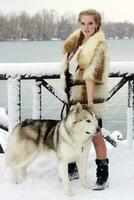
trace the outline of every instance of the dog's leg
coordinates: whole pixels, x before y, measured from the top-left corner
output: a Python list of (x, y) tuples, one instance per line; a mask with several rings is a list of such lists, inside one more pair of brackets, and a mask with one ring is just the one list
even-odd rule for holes
[(26, 168), (28, 167), (25, 166), (23, 167), (13, 169), (12, 167), (12, 182), (15, 183), (19, 183), (23, 182), (23, 181), (26, 176)]
[(20, 168), (17, 170), (17, 177), (18, 183), (19, 183), (23, 182), (26, 176), (26, 172), (27, 166), (24, 166)]
[(89, 189), (91, 187), (88, 181), (87, 180), (87, 157), (88, 157), (85, 153), (84, 151), (81, 156), (78, 158), (76, 162), (78, 169), (80, 181), (82, 185), (85, 189)]
[(68, 163), (65, 162), (60, 160), (59, 163), (59, 171), (62, 182), (63, 187), (64, 191), (67, 196), (72, 196), (73, 194), (70, 186), (70, 182), (68, 174)]
[(11, 179), (12, 183), (17, 183), (17, 173), (15, 169), (13, 167), (11, 170)]

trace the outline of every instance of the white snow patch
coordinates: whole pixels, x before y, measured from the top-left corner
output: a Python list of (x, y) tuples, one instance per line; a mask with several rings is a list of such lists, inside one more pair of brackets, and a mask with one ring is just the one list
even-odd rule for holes
[(8, 125), (8, 116), (5, 108), (1, 107), (0, 108), (0, 125), (4, 126), (5, 127), (9, 126)]
[[(28, 75), (28, 76), (32, 75), (36, 76), (49, 75), (60, 74), (63, 70), (62, 62), (50, 62), (46, 63), (0, 63), (0, 74), (6, 74), (7, 77), (11, 75), (11, 76), (20, 75)], [(129, 62), (131, 61), (121, 61), (117, 62), (110, 62), (110, 72), (113, 73), (123, 73), (134, 74), (134, 63), (133, 61)], [(9, 70), (10, 68), (10, 72)]]
[[(51, 155), (46, 156), (46, 155), (42, 156), (37, 159), (29, 166), (28, 171), (27, 179), (22, 183), (18, 185), (11, 183), (11, 179), (10, 168), (6, 164), (5, 159), (3, 154), (0, 155), (0, 167), (1, 171), (0, 180), (0, 199), (13, 200), (30, 200), (28, 199), (37, 200), (37, 199), (42, 200), (46, 199), (53, 200), (65, 200), (69, 199), (80, 200), (90, 200), (88, 199), (97, 200), (101, 199), (106, 200), (133, 200), (134, 196), (134, 192), (133, 188), (134, 184), (134, 169), (133, 171), (134, 161), (133, 157), (134, 153), (134, 148), (130, 149), (127, 145), (123, 140), (118, 147), (114, 149), (111, 145), (107, 145), (108, 151), (108, 156), (110, 161), (109, 165), (110, 183), (110, 187), (103, 191), (92, 191), (91, 189), (87, 190), (83, 189), (80, 184), (79, 180), (71, 181), (71, 186), (74, 192), (75, 196), (69, 198), (64, 195), (61, 182), (59, 176), (57, 167), (57, 163), (49, 156)], [(93, 186), (96, 180), (95, 173), (96, 175), (95, 155), (93, 146), (89, 154), (88, 165), (88, 169), (87, 173), (88, 179)]]

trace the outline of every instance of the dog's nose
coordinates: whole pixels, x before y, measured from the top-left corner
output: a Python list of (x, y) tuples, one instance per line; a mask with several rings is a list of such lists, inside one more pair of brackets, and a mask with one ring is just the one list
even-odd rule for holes
[(100, 130), (100, 127), (97, 127), (96, 129), (96, 133), (100, 132), (101, 128)]

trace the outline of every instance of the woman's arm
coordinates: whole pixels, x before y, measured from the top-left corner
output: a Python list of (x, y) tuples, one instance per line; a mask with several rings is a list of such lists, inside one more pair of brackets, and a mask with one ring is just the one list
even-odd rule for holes
[(92, 102), (93, 104), (94, 92), (95, 88), (95, 84), (93, 80), (87, 79), (86, 81), (85, 79), (86, 85), (87, 95), (88, 105), (91, 106)]

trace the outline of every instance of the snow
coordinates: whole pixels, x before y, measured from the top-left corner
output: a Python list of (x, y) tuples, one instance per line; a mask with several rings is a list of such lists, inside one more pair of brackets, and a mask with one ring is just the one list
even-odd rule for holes
[[(9, 134), (8, 132), (0, 128), (0, 143), (3, 149), (4, 151), (6, 147), (6, 144)], [(0, 155), (1, 155), (1, 154), (0, 153)]]
[(5, 108), (1, 107), (0, 108), (0, 125), (5, 126), (3, 127), (8, 127), (8, 116)]
[[(53, 63), (48, 62), (50, 63), (0, 63), (0, 74), (6, 74), (7, 76), (24, 75), (29, 75), (33, 76), (32, 75), (36, 76), (49, 75), (60, 74), (61, 70), (61, 63), (57, 62)], [(10, 72), (9, 70), (10, 68)]]
[(133, 131), (134, 124), (133, 120), (134, 118), (133, 114), (134, 116), (134, 109), (133, 111), (134, 108), (130, 107), (128, 107), (127, 110), (127, 139), (130, 147), (131, 146), (133, 145), (134, 129)]
[(130, 62), (126, 61), (127, 62), (124, 61), (120, 62), (122, 61), (118, 62), (111, 62), (110, 67), (110, 73), (114, 73), (112, 72), (116, 73), (123, 74), (127, 73), (129, 75), (134, 74), (134, 62), (132, 61), (133, 62), (128, 61)]
[[(43, 75), (47, 75), (60, 74), (62, 70), (62, 63), (60, 62), (49, 62), (47, 63), (0, 63), (0, 74), (6, 74), (7, 76), (22, 75), (36, 75), (41, 76), (43, 73)], [(134, 74), (134, 62), (126, 61), (127, 62), (122, 61), (124, 62), (111, 62), (110, 65), (110, 72), (113, 73), (123, 73)], [(10, 73), (9, 71), (10, 68)]]
[(41, 115), (41, 83), (39, 80), (38, 82), (34, 82), (33, 85), (33, 103), (32, 101), (33, 106), (32, 104), (33, 109), (31, 110), (33, 110), (32, 117), (34, 119), (40, 119)]
[[(66, 200), (70, 199), (75, 200), (90, 200), (88, 199), (97, 200), (101, 199), (106, 200), (134, 200), (134, 192), (133, 188), (134, 184), (134, 161), (133, 157), (134, 153), (134, 148), (130, 148), (125, 141), (118, 141), (118, 147), (114, 148), (108, 143), (106, 143), (108, 151), (108, 156), (110, 161), (109, 165), (110, 181), (110, 187), (103, 191), (94, 191), (91, 189), (87, 190), (81, 187), (79, 180), (71, 181), (71, 186), (74, 192), (74, 196), (69, 198), (64, 193), (62, 187), (61, 181), (59, 177), (57, 166), (57, 161), (53, 160), (49, 153), (48, 155), (45, 154), (36, 159), (28, 168), (28, 174), (26, 178), (23, 183), (15, 185), (11, 182), (11, 178), (10, 169), (5, 160), (4, 154), (0, 154), (0, 167), (1, 171), (0, 182), (0, 199), (13, 200), (24, 200), (22, 199), (29, 200), (29, 199), (36, 200), (42, 200), (46, 199), (51, 200)], [(87, 176), (90, 181), (91, 187), (95, 182), (96, 178), (95, 175), (96, 171), (95, 160), (95, 154), (93, 146), (89, 154), (88, 163), (88, 167)], [(117, 131), (113, 133), (113, 137), (117, 137), (119, 133)]]
[[(79, 180), (75, 180), (71, 182), (71, 186), (74, 192), (75, 196), (70, 198), (66, 197), (63, 192), (62, 185), (59, 176), (57, 167), (57, 163), (48, 155), (44, 155), (40, 157), (31, 164), (28, 169), (28, 175), (26, 180), (22, 183), (18, 185), (11, 183), (10, 170), (5, 161), (4, 155), (0, 153), (0, 167), (1, 171), (0, 180), (0, 199), (13, 200), (30, 200), (28, 199), (37, 200), (42, 200), (46, 199), (51, 200), (65, 200), (69, 199), (80, 200), (90, 200), (88, 199), (97, 200), (101, 199), (106, 200), (134, 200), (134, 192), (133, 188), (134, 184), (134, 150), (132, 141), (131, 139), (131, 144), (129, 147), (126, 141), (118, 141), (119, 145), (115, 149), (107, 142), (108, 156), (110, 162), (109, 166), (110, 170), (110, 187), (103, 191), (98, 191), (86, 190), (81, 187)], [(6, 76), (12, 75), (12, 79), (16, 75), (31, 75), (42, 76), (42, 74), (47, 75), (60, 74), (61, 70), (61, 63), (25, 63), (21, 64), (17, 63), (0, 63), (0, 74), (6, 74)], [(121, 73), (134, 74), (134, 62), (111, 62), (110, 72)], [(95, 175), (96, 171), (95, 161), (95, 154), (93, 146), (89, 154), (88, 165), (88, 169), (87, 173), (88, 179), (92, 185), (94, 184), (96, 179)], [(6, 144), (6, 140), (8, 136), (7, 132), (0, 130), (0, 142), (5, 150)], [(0, 114), (0, 122), (7, 126), (7, 120), (3, 111), (3, 115)], [(121, 140), (122, 134), (117, 131), (113, 133), (113, 137), (117, 137), (118, 134)], [(15, 116), (15, 121), (19, 120), (17, 115), (18, 111), (16, 111)], [(128, 112), (129, 116), (131, 116), (131, 112), (129, 109)], [(14, 85), (19, 86), (14, 83), (11, 84)], [(9, 82), (14, 80), (10, 79)], [(12, 88), (8, 91), (11, 92)], [(132, 126), (129, 123), (128, 126)]]
[(20, 120), (20, 104), (19, 106), (20, 100), (20, 82), (16, 79), (18, 78), (9, 78), (8, 81), (8, 116), (9, 128), (9, 132), (11, 132), (14, 127)]

